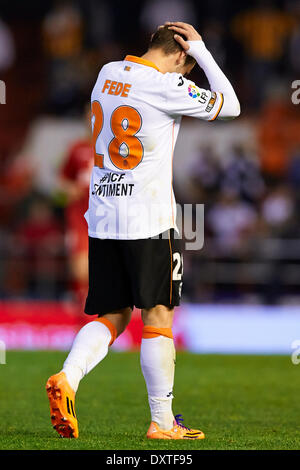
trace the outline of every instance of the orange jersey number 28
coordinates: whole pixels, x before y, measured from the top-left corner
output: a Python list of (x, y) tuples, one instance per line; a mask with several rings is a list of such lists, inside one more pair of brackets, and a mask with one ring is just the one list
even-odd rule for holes
[[(110, 123), (114, 137), (110, 142), (108, 146), (108, 152), (111, 162), (118, 168), (122, 170), (130, 170), (135, 168), (142, 160), (144, 152), (143, 145), (136, 135), (141, 128), (142, 122), (141, 116), (137, 110), (130, 106), (120, 106), (112, 112)], [(95, 118), (93, 130), (94, 164), (100, 168), (104, 168), (103, 155), (96, 153), (96, 142), (103, 128), (104, 117), (101, 105), (98, 101), (92, 101), (92, 114)]]

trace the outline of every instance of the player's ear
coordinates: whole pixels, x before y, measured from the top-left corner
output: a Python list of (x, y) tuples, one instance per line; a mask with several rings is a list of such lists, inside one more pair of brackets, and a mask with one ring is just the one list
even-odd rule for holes
[(186, 57), (186, 53), (182, 50), (178, 52), (177, 61), (176, 60), (178, 66), (179, 65), (183, 65), (185, 63)]
[(176, 65), (181, 67), (182, 66), (185, 64), (186, 53), (183, 51), (178, 51), (176, 59)]
[(182, 57), (185, 64), (186, 61), (187, 53), (184, 51), (182, 51)]

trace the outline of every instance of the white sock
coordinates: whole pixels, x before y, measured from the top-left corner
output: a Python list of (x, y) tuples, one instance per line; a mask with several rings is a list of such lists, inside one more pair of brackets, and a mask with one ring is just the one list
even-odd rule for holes
[(144, 376), (147, 388), (152, 421), (156, 422), (161, 429), (168, 430), (172, 428), (174, 419), (172, 408), (173, 391), (175, 364), (175, 349), (173, 339), (163, 336), (157, 336), (153, 338), (142, 338), (140, 359), (142, 371)]
[(109, 346), (112, 336), (109, 328), (99, 321), (91, 321), (80, 330), (74, 340), (70, 353), (64, 363), (62, 371), (65, 372), (68, 382), (76, 393), (80, 380), (87, 374), (107, 355)]

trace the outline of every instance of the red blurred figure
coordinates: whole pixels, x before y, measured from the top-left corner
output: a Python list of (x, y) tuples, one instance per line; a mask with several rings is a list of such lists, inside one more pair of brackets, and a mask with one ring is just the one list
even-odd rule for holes
[(69, 260), (72, 279), (73, 290), (79, 303), (79, 307), (83, 308), (87, 294), (88, 284), (88, 237), (87, 224), (84, 218), (84, 215), (88, 207), (89, 191), (89, 180), (94, 158), (90, 138), (88, 137), (73, 143), (68, 152), (64, 163), (61, 170), (60, 180), (62, 189), (67, 195), (68, 201), (65, 213), (67, 237), (67, 247), (69, 251)]

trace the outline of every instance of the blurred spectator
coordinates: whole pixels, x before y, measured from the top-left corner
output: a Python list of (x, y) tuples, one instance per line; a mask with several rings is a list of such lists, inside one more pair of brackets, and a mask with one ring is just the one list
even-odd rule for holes
[(197, 186), (199, 191), (203, 188), (204, 192), (202, 199), (199, 195), (195, 194), (195, 202), (206, 202), (206, 197), (216, 192), (219, 187), (221, 176), (221, 172), (220, 159), (216, 155), (212, 147), (208, 145), (199, 147), (199, 152), (196, 153), (192, 159), (188, 169), (188, 176), (192, 184), (194, 185), (196, 191)]
[(83, 48), (83, 20), (81, 11), (71, 2), (63, 1), (55, 4), (53, 9), (46, 16), (42, 25), (42, 31), (44, 39), (45, 51), (48, 56), (48, 106), (51, 111), (59, 114), (66, 113), (76, 114), (82, 103), (82, 98), (92, 86), (91, 68), (94, 70), (93, 64), (94, 60)]
[(72, 57), (80, 52), (82, 47), (82, 30), (83, 28), (81, 15), (79, 10), (75, 7), (73, 3), (66, 1), (60, 1), (55, 4), (53, 9), (46, 16), (43, 23), (43, 31), (45, 46), (49, 56), (56, 59)]
[(212, 206), (207, 215), (207, 221), (208, 227), (215, 239), (215, 245), (218, 253), (226, 255), (237, 254), (243, 246), (245, 240), (253, 232), (257, 218), (257, 214), (255, 210), (250, 204), (239, 199), (238, 194), (234, 189), (226, 188), (220, 193), (218, 201)]
[(13, 36), (9, 28), (0, 18), (0, 72), (2, 73), (8, 69), (12, 66), (15, 60), (16, 51), (15, 50), (15, 45), (14, 41)]
[(262, 205), (262, 214), (266, 224), (270, 227), (271, 235), (276, 237), (284, 236), (289, 226), (292, 221), (295, 209), (291, 191), (290, 191), (289, 187), (283, 184), (280, 184), (274, 189), (269, 192), (264, 201)]
[(232, 153), (224, 168), (222, 182), (223, 186), (233, 189), (243, 199), (253, 202), (257, 201), (263, 194), (264, 188), (264, 182), (260, 172), (260, 170), (256, 156), (252, 154), (244, 147), (239, 144), (232, 149)]
[[(295, 24), (293, 17), (286, 12), (275, 7), (270, 0), (259, 0), (257, 6), (245, 11), (244, 9), (234, 17), (232, 23), (232, 32), (235, 38), (243, 44), (246, 55), (246, 72), (248, 76), (252, 78), (251, 85), (248, 90), (252, 92), (252, 104), (256, 106), (261, 106), (267, 84), (274, 76), (277, 72), (276, 66), (283, 55), (285, 46), (287, 39), (291, 34)], [(255, 82), (255, 87), (252, 86)]]
[(270, 101), (265, 104), (259, 118), (258, 135), (258, 148), (261, 167), (266, 176), (272, 179), (281, 179), (286, 173), (288, 165), (289, 155), (296, 145), (300, 143), (300, 130), (299, 109), (295, 106), (291, 106), (289, 102), (277, 98)]
[(276, 62), (282, 55), (284, 51), (284, 46), (287, 36), (290, 35), (295, 24), (291, 15), (284, 11), (279, 9), (269, 0), (259, 0), (257, 6), (247, 10), (243, 10), (234, 17), (232, 23), (232, 29), (233, 33), (244, 46), (248, 54), (250, 59), (259, 60), (268, 63)]

